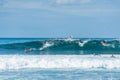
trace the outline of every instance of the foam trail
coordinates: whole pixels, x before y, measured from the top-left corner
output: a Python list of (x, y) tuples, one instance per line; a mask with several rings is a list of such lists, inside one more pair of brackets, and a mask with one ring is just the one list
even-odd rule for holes
[(115, 48), (115, 45), (114, 44), (110, 44), (101, 42), (101, 43), (103, 46)]
[(57, 69), (61, 68), (63, 69), (67, 68), (66, 69), (70, 68), (85, 69), (120, 69), (120, 56), (118, 56), (115, 58), (111, 58), (110, 55), (106, 56), (86, 56), (70, 55), (63, 55), (65, 56), (61, 55), (62, 56), (55, 55), (51, 55), (35, 56), (17, 55), (15, 56), (11, 55), (7, 56), (9, 55), (0, 55), (0, 70), (18, 69), (28, 69), (33, 68), (50, 69)]
[(115, 48), (115, 45), (112, 44), (108, 44), (105, 46)]
[(43, 50), (54, 45), (55, 44), (47, 42), (43, 45), (44, 46), (39, 49), (42, 50)]
[(87, 40), (85, 41), (81, 42), (83, 43), (79, 42), (78, 43), (80, 47), (81, 47), (85, 46), (83, 45), (85, 44), (89, 41)]

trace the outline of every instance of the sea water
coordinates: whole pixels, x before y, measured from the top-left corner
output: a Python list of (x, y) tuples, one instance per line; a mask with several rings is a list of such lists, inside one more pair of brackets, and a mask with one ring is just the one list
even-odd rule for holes
[(1, 38), (0, 41), (0, 80), (120, 80), (120, 53), (120, 46), (119, 39), (100, 39), (89, 39), (85, 38), (69, 40), (63, 39), (43, 38)]

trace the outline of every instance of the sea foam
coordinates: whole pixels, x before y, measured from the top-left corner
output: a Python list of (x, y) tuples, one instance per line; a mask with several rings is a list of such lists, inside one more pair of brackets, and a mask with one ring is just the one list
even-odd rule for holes
[(80, 69), (120, 69), (120, 56), (114, 57), (116, 58), (111, 58), (110, 55), (104, 56), (106, 55), (102, 56), (84, 55), (85, 56), (81, 55), (39, 55), (41, 56), (35, 55), (37, 56), (33, 55), (0, 55), (0, 70), (4, 70), (19, 69), (32, 69), (30, 68), (37, 69), (35, 68), (40, 69), (66, 69), (70, 68), (77, 69), (75, 68)]

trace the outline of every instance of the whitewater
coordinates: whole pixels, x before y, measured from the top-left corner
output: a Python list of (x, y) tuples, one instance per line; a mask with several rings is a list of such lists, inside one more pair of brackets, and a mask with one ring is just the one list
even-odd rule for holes
[(6, 70), (27, 69), (37, 69), (35, 68), (40, 69), (70, 69), (68, 68), (73, 69), (92, 69), (90, 70), (99, 69), (104, 69), (108, 70), (112, 69), (116, 69), (120, 70), (120, 55), (115, 55), (115, 57), (111, 57), (111, 55), (95, 55), (97, 56), (93, 55), (79, 55), (81, 56), (77, 55), (47, 55), (37, 56), (31, 55), (27, 56), (21, 55), (8, 55), (10, 56), (6, 55), (0, 55), (0, 70)]

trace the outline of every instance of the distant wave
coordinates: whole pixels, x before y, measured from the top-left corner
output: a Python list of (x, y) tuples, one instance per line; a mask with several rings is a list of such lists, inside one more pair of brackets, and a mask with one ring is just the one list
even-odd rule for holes
[(111, 58), (110, 55), (106, 56), (91, 56), (93, 55), (85, 56), (77, 56), (79, 55), (75, 56), (71, 55), (72, 56), (68, 55), (62, 56), (63, 55), (59, 56), (53, 55), (45, 56), (41, 55), (43, 56), (33, 56), (17, 55), (12, 56), (14, 55), (9, 56), (11, 55), (6, 55), (2, 56), (1, 54), (0, 59), (0, 70), (4, 70), (17, 69), (24, 69), (37, 68), (42, 69), (40, 68), (45, 69), (63, 69), (68, 68), (66, 69), (70, 68), (77, 69), (75, 68), (80, 69), (120, 69), (120, 56), (116, 56), (116, 58)]
[(6, 44), (0, 44), (0, 49), (11, 49), (24, 50), (26, 48), (30, 48), (34, 50), (42, 50), (47, 51), (45, 50), (54, 51), (61, 51), (59, 50), (65, 51), (70, 50), (68, 51), (72, 50), (75, 51), (80, 50), (84, 50), (82, 51), (87, 50), (96, 50), (103, 51), (101, 50), (110, 51), (108, 50), (115, 51), (119, 51), (120, 49), (120, 42), (119, 40), (115, 40), (107, 41), (104, 43), (102, 43), (102, 40), (81, 40), (77, 39), (79, 40), (68, 41), (64, 40), (49, 40), (35, 41), (25, 42)]

